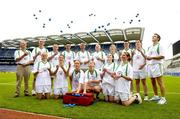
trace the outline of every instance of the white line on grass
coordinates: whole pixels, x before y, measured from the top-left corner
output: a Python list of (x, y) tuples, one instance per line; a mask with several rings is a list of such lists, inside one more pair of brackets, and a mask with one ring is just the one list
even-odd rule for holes
[[(10, 109), (0, 108), (0, 110), (4, 110), (7, 111), (5, 110), (13, 112), (12, 111), (19, 113), (21, 113), (32, 115), (39, 116), (52, 118), (61, 119), (71, 119), (69, 118), (59, 117), (51, 115), (38, 114), (36, 113), (28, 112), (16, 110)], [(27, 116), (28, 116), (29, 115), (27, 115)]]

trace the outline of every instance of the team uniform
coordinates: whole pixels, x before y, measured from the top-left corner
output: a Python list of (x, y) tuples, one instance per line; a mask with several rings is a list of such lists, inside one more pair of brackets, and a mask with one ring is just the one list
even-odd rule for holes
[(51, 69), (51, 64), (49, 62), (45, 62), (41, 61), (37, 63), (36, 63), (34, 67), (34, 72), (38, 72), (36, 79), (35, 85), (36, 89), (36, 92), (39, 93), (50, 93), (51, 91), (51, 79), (50, 74), (48, 70), (49, 69)]
[[(122, 77), (121, 77), (117, 80), (115, 80), (115, 100), (118, 100), (125, 101), (129, 100), (130, 94), (130, 83), (132, 82), (125, 79)], [(127, 63), (123, 65), (123, 63), (119, 64), (119, 65), (116, 70), (116, 73), (123, 74), (121, 75), (127, 76), (133, 79), (133, 71), (132, 67), (130, 63)]]
[(94, 52), (92, 55), (92, 59), (94, 60), (95, 64), (95, 69), (101, 70), (103, 65), (104, 65), (104, 62), (103, 62), (99, 60), (97, 60), (97, 58), (106, 59), (106, 56), (104, 52), (102, 51), (98, 51), (100, 52)]
[[(114, 63), (118, 64), (118, 61), (119, 61), (119, 54), (117, 53), (112, 54), (113, 55)], [(111, 53), (110, 53), (111, 54)]]
[[(76, 60), (80, 60), (78, 61), (83, 62), (89, 60), (90, 61), (91, 60), (91, 56), (89, 52), (87, 51), (81, 52), (83, 51), (78, 51), (80, 52), (77, 52), (76, 56)], [(88, 69), (88, 63), (86, 64), (82, 63), (84, 64), (81, 64), (81, 69), (86, 70)]]
[(28, 62), (33, 60), (31, 52), (27, 50), (24, 52), (25, 51), (20, 50), (16, 50), (14, 54), (15, 61), (18, 57), (19, 58), (26, 52), (28, 52), (28, 55), (24, 57), (24, 58), (17, 62), (16, 61), (17, 65), (17, 70), (16, 74), (17, 78), (16, 87), (16, 93), (18, 96), (20, 92), (20, 88), (21, 82), (24, 76), (25, 84), (25, 91), (24, 89), (25, 94), (28, 94), (28, 81), (30, 77), (31, 71), (31, 70), (30, 66), (25, 66), (24, 68), (23, 64), (29, 63)]
[[(146, 70), (145, 66), (141, 69), (138, 68), (146, 62), (146, 60), (142, 55), (140, 51), (136, 50), (134, 50), (134, 53), (132, 58), (133, 70), (133, 78), (136, 79), (145, 79), (146, 77)], [(145, 50), (143, 49), (140, 50), (144, 53), (142, 54), (145, 54)]]
[[(101, 80), (100, 74), (99, 70), (95, 69), (94, 70), (93, 72), (92, 75), (88, 69), (85, 73), (85, 83), (89, 81), (96, 80)], [(95, 83), (92, 83), (90, 84), (87, 85), (91, 87), (97, 86), (101, 86), (99, 84)]]
[(76, 91), (78, 89), (79, 83), (84, 84), (84, 72), (85, 71), (81, 70), (78, 72), (77, 72), (74, 70), (71, 75), (72, 77), (72, 91)]
[[(56, 74), (56, 76), (54, 82), (54, 94), (57, 95), (64, 95), (67, 91), (68, 93), (68, 81), (66, 77), (66, 75), (61, 67), (60, 66)], [(66, 64), (65, 66), (64, 64), (64, 69), (67, 70)]]
[[(159, 77), (163, 75), (163, 59), (159, 60), (155, 60), (154, 59), (147, 61), (148, 65), (147, 64), (148, 75), (152, 78), (154, 78)], [(147, 53), (147, 57), (153, 57), (160, 56), (158, 55), (164, 56), (164, 52), (162, 51), (164, 51), (161, 45), (159, 43), (154, 46), (149, 47)]]
[[(114, 90), (115, 86), (114, 88), (115, 83), (114, 85), (114, 80), (106, 71), (104, 77), (103, 75), (102, 84), (103, 94), (106, 96), (110, 95), (108, 96), (114, 96)], [(105, 68), (110, 71), (113, 72), (111, 71), (115, 71), (115, 67), (116, 67), (115, 63), (112, 62), (110, 65), (110, 63), (106, 63), (104, 67), (102, 68)]]
[[(45, 47), (41, 49), (42, 48), (37, 47), (33, 49), (32, 54), (33, 58), (36, 54), (38, 54), (39, 51), (41, 54), (45, 52), (48, 53), (48, 51)], [(38, 55), (35, 60), (34, 63), (35, 64), (40, 61), (41, 61), (41, 57), (42, 56)]]
[[(60, 53), (59, 52), (48, 62), (51, 63), (52, 68), (55, 68), (59, 63), (59, 59)], [(50, 57), (54, 55), (55, 53), (56, 52), (52, 51), (48, 53), (48, 57)]]
[(68, 52), (66, 50), (61, 53), (65, 56), (64, 57), (65, 64), (69, 65), (68, 64), (70, 63), (71, 65), (70, 69), (72, 69), (74, 64), (75, 56), (76, 58), (75, 52), (72, 51)]

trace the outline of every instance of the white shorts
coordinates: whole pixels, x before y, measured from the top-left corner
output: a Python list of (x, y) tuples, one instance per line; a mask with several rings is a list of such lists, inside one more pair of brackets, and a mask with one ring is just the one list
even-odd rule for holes
[(129, 100), (130, 95), (128, 93), (116, 92), (115, 93), (114, 100), (117, 101), (122, 100), (120, 101), (125, 101)]
[(163, 65), (161, 64), (149, 64), (148, 67), (148, 73), (149, 77), (154, 78), (159, 77), (163, 75)]
[(115, 88), (113, 85), (106, 83), (102, 84), (103, 95), (104, 94), (106, 96), (114, 96)]
[(66, 95), (64, 94), (68, 92), (68, 88), (66, 87), (62, 88), (55, 88), (54, 91), (54, 95)]
[(141, 70), (137, 71), (133, 71), (133, 78), (136, 79), (145, 79), (146, 78), (146, 74), (145, 70)]
[(36, 86), (36, 93), (51, 93), (51, 85), (39, 85), (41, 86)]

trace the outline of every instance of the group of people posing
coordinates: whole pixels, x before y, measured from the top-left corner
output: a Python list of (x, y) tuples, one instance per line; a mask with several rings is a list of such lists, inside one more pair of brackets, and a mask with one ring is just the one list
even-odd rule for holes
[[(134, 102), (141, 104), (142, 100), (140, 94), (140, 82), (142, 82), (144, 93), (144, 101), (156, 101), (160, 104), (166, 104), (167, 102), (165, 96), (165, 88), (162, 77), (163, 75), (163, 62), (164, 56), (163, 49), (159, 42), (161, 38), (159, 34), (155, 33), (152, 37), (152, 45), (146, 51), (142, 47), (142, 40), (136, 40), (135, 46), (134, 50), (129, 48), (129, 41), (125, 40), (124, 43), (124, 49), (118, 52), (114, 43), (109, 47), (109, 51), (107, 54), (101, 50), (100, 44), (95, 44), (95, 51), (91, 53), (85, 49), (87, 44), (82, 43), (79, 45), (81, 50), (76, 53), (71, 50), (71, 45), (66, 43), (65, 47), (65, 51), (60, 53), (58, 44), (53, 44), (53, 51), (49, 52), (45, 47), (45, 39), (39, 39), (39, 46), (33, 49), (32, 54), (27, 48), (27, 43), (23, 39), (20, 43), (20, 49), (16, 50), (14, 54), (15, 60), (17, 64), (17, 68), (16, 77), (17, 75), (15, 97), (20, 97), (20, 89), (21, 83), (24, 77), (24, 82), (25, 86), (24, 93), (25, 96), (29, 96), (28, 80), (30, 79), (31, 69), (30, 65), (34, 63), (32, 71), (34, 75), (32, 90), (32, 95), (36, 95), (39, 100), (44, 98), (49, 99), (52, 92), (55, 99), (57, 99), (64, 95), (69, 91), (77, 93), (86, 93), (91, 92), (95, 93), (95, 98), (99, 100), (99, 93), (103, 93), (105, 101), (110, 102), (114, 102), (119, 103), (125, 106), (128, 106)], [(146, 81), (147, 73), (151, 79), (154, 95), (152, 98), (148, 99), (148, 91)], [(133, 95), (133, 80), (135, 80), (136, 93)], [(158, 96), (158, 92), (157, 83), (160, 88), (161, 96)]]

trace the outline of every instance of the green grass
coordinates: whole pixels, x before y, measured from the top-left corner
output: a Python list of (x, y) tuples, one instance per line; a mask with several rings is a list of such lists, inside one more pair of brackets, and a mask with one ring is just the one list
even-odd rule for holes
[[(168, 118), (175, 119), (180, 119), (180, 102), (179, 104), (180, 98), (180, 77), (174, 77), (168, 76), (164, 77), (164, 79), (166, 87), (168, 104), (164, 105), (158, 105), (154, 102), (144, 102), (140, 105), (136, 104), (134, 104), (128, 107), (126, 107), (116, 104), (110, 103), (106, 103), (102, 101), (100, 101), (90, 106), (85, 107), (81, 106), (76, 106), (73, 108), (67, 107), (63, 107), (62, 99), (60, 100), (56, 100), (52, 99), (48, 100), (38, 100), (34, 97), (24, 97), (23, 94), (24, 85), (22, 82), (21, 92), (21, 96), (18, 98), (13, 98), (15, 89), (15, 84), (16, 78), (15, 73), (0, 73), (0, 107), (2, 108), (6, 108), (24, 111), (44, 114), (53, 115), (62, 117), (66, 117), (76, 119), (82, 118), (83, 119), (115, 119), (119, 118), (128, 119), (132, 118), (135, 119), (170, 119)], [(150, 98), (153, 94), (149, 78), (148, 80), (148, 86), (149, 94)], [(31, 90), (32, 78), (32, 76), (29, 82), (30, 86), (30, 90)]]

